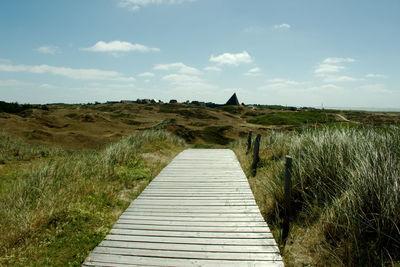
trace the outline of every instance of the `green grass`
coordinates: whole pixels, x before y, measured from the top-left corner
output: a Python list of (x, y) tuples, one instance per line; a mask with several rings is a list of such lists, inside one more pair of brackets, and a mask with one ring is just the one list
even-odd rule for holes
[(333, 115), (322, 112), (316, 111), (303, 111), (301, 112), (280, 112), (268, 113), (256, 116), (247, 120), (247, 122), (255, 124), (268, 125), (288, 125), (299, 126), (303, 124), (312, 123), (324, 123), (336, 121)]
[(190, 107), (190, 109), (187, 105), (179, 104), (163, 104), (159, 106), (159, 112), (164, 113), (171, 113), (178, 114), (188, 119), (210, 119), (217, 120), (219, 119), (207, 113), (206, 108), (204, 107)]
[(230, 105), (228, 106), (221, 106), (216, 108), (217, 110), (221, 110), (232, 114), (241, 114), (243, 112), (244, 108), (240, 106), (234, 106)]
[(0, 182), (0, 265), (11, 266), (79, 266), (88, 254), (104, 237), (122, 212), (168, 162), (186, 146), (183, 140), (168, 133), (159, 131), (150, 131), (130, 136), (99, 151), (66, 151), (61, 149), (30, 145), (3, 135), (0, 138), (1, 157)]
[[(375, 266), (400, 264), (400, 181), (400, 132), (397, 126), (382, 128), (343, 127), (339, 128), (328, 127), (320, 129), (306, 129), (299, 133), (293, 134), (281, 132), (274, 132), (262, 139), (260, 154), (261, 160), (256, 178), (249, 178), (258, 205), (273, 231), (277, 240), (280, 240), (283, 207), (284, 169), (284, 156), (290, 154), (293, 158), (293, 185), (291, 194), (293, 211), (291, 228), (287, 244), (281, 251), (288, 266)], [(246, 141), (244, 139), (231, 145), (248, 175), (250, 171), (251, 155), (245, 155)]]

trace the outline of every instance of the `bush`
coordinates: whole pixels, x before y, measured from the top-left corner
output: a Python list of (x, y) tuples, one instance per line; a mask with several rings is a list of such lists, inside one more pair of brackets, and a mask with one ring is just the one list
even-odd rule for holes
[[(104, 237), (126, 207), (146, 186), (151, 180), (169, 161), (178, 152), (184, 148), (185, 144), (183, 140), (166, 132), (160, 131), (149, 131), (132, 135), (115, 143), (100, 151), (66, 151), (59, 149), (33, 146), (6, 136), (0, 136), (1, 157), (6, 159), (4, 167), (0, 169), (0, 254), (0, 265), (17, 266), (80, 265), (89, 253)], [(26, 160), (21, 166), (19, 160)], [(46, 157), (42, 158), (43, 153)]]
[[(256, 178), (251, 184), (265, 217), (279, 238), (283, 199), (284, 156), (289, 153), (293, 158), (293, 184), (292, 191), (293, 223), (287, 246), (283, 252), (287, 261), (293, 265), (311, 264), (321, 266), (327, 264), (349, 266), (383, 265), (400, 261), (400, 151), (400, 135), (399, 128), (394, 126), (381, 129), (373, 128), (338, 128), (306, 129), (299, 134), (271, 133), (261, 144), (261, 165)], [(244, 154), (245, 139), (233, 145), (238, 154)], [(249, 158), (238, 155), (243, 165), (249, 166)]]

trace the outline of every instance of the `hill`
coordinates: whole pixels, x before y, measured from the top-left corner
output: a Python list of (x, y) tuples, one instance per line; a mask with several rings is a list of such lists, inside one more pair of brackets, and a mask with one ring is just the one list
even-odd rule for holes
[(246, 136), (250, 129), (255, 133), (265, 134), (271, 130), (282, 129), (291, 130), (300, 127), (313, 125), (332, 124), (349, 120), (353, 122), (377, 124), (400, 122), (400, 117), (399, 113), (379, 113), (348, 111), (344, 112), (325, 110), (313, 110), (307, 109), (298, 111), (280, 106), (260, 106), (256, 109), (251, 109), (239, 106), (222, 106), (214, 109), (199, 106), (183, 104), (151, 104), (118, 103), (108, 104), (66, 105), (62, 104), (41, 106), (23, 105), (12, 106), (14, 112), (0, 112), (0, 122), (3, 132), (22, 138), (31, 143), (61, 146), (65, 148), (81, 149), (85, 148), (92, 149), (103, 148), (106, 144), (116, 141), (133, 133), (148, 130), (166, 130), (184, 139), (189, 144), (208, 144), (225, 145), (234, 140)]

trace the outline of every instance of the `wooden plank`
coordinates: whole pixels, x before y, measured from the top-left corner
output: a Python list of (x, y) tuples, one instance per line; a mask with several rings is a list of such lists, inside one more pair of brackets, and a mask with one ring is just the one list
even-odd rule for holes
[(135, 242), (118, 241), (114, 241), (104, 240), (98, 246), (109, 247), (134, 248), (148, 249), (159, 250), (172, 250), (179, 251), (183, 250), (188, 251), (199, 251), (222, 252), (242, 252), (244, 251), (249, 252), (258, 253), (279, 252), (279, 250), (275, 245), (253, 246), (229, 245), (212, 245), (190, 244), (170, 244), (166, 245), (161, 243)]
[(136, 242), (148, 242), (157, 243), (180, 244), (185, 244), (222, 245), (262, 246), (269, 245), (276, 245), (275, 239), (271, 238), (263, 238), (259, 239), (255, 238), (209, 238), (195, 237), (197, 238), (189, 237), (175, 237), (145, 236), (136, 236), (134, 237), (127, 235), (110, 234), (105, 237), (105, 240), (123, 241)]
[(183, 217), (169, 216), (161, 216), (139, 215), (134, 215), (122, 214), (119, 219), (145, 220), (152, 221), (152, 220), (161, 221), (176, 221), (181, 222), (194, 221), (199, 222), (203, 221), (208, 222), (264, 222), (264, 221), (261, 216), (252, 218), (246, 217), (232, 217), (228, 218), (220, 217), (212, 217), (214, 218), (207, 217), (187, 216)]
[(163, 225), (186, 226), (203, 226), (226, 227), (256, 227), (261, 226), (265, 227), (266, 226), (265, 222), (253, 222), (255, 221), (247, 222), (234, 222), (212, 221), (172, 221), (168, 221), (162, 220), (164, 221), (154, 220), (143, 220), (123, 218), (120, 218), (117, 222), (117, 223), (121, 223), (135, 225), (135, 224), (150, 225)]
[(257, 232), (261, 233), (270, 232), (269, 228), (265, 226), (264, 227), (258, 226), (260, 227), (224, 227), (202, 226), (185, 226), (163, 225), (152, 225), (126, 224), (118, 222), (114, 226), (113, 228), (125, 229), (148, 230), (154, 230), (175, 231), (198, 232), (229, 232), (236, 233), (234, 232), (249, 233), (253, 233)]
[(201, 212), (210, 212), (208, 211), (217, 212), (231, 212), (229, 213), (236, 212), (259, 212), (258, 207), (253, 205), (249, 206), (228, 206), (224, 205), (212, 206), (207, 206), (203, 205), (199, 206), (191, 206), (187, 205), (183, 206), (176, 206), (160, 205), (156, 207), (147, 205), (133, 205), (128, 207), (127, 211), (144, 210), (157, 210), (166, 211), (164, 210), (175, 212), (173, 211)]
[(212, 238), (231, 238), (240, 239), (269, 238), (273, 238), (272, 233), (268, 232), (260, 232), (256, 233), (252, 232), (251, 233), (221, 232), (207, 232), (179, 231), (175, 231), (149, 230), (113, 228), (110, 233), (113, 234), (125, 235), (140, 236), (148, 236), (171, 237), (175, 237)]
[(125, 211), (102, 242), (95, 248), (83, 264), (85, 266), (245, 266), (284, 266), (278, 248), (271, 232), (261, 215), (250, 188), (246, 177), (232, 151), (223, 149), (204, 150), (190, 149), (181, 153), (165, 168), (159, 174), (142, 193)]
[[(90, 264), (90, 262), (104, 263), (109, 264), (130, 264), (138, 266), (205, 266), (216, 266), (216, 264), (219, 266), (284, 266), (282, 262), (278, 260), (262, 261), (235, 261), (223, 260), (219, 260), (217, 264), (215, 260), (197, 259), (187, 259), (165, 258), (133, 256), (98, 253), (93, 253), (88, 257), (88, 261), (84, 264)], [(101, 266), (114, 266), (112, 265), (100, 265)], [(95, 266), (99, 266), (99, 265), (93, 264)]]
[(141, 195), (137, 198), (138, 200), (142, 199), (149, 200), (153, 199), (162, 200), (234, 200), (238, 201), (245, 200), (249, 200), (254, 201), (254, 198), (251, 196), (242, 197), (236, 196), (213, 196), (209, 197), (199, 196), (190, 196), (186, 197), (182, 196), (148, 196)]
[(254, 204), (255, 206), (255, 201), (251, 199), (240, 200), (236, 199), (226, 200), (213, 200), (215, 199), (207, 200), (203, 200), (195, 199), (193, 200), (189, 199), (185, 199), (183, 203), (181, 199), (169, 199), (168, 201), (164, 200), (155, 199), (143, 198), (138, 198), (132, 203), (141, 204), (146, 204), (155, 205), (162, 204), (169, 205), (174, 204), (172, 205), (178, 204), (187, 205), (210, 205), (217, 204), (222, 205), (220, 204), (227, 205), (232, 205), (243, 204), (241, 205)]
[(173, 208), (169, 207), (165, 208), (159, 207), (155, 208), (155, 207), (150, 208), (132, 207), (128, 208), (125, 212), (145, 211), (152, 212), (162, 212), (174, 214), (183, 213), (188, 213), (192, 214), (196, 213), (221, 214), (228, 214), (249, 213), (256, 213), (260, 212), (256, 209), (234, 209), (236, 206), (229, 207), (229, 206), (224, 209), (223, 207), (215, 208), (207, 208), (205, 207), (201, 209), (195, 209), (185, 208), (175, 207)]
[(211, 219), (216, 217), (223, 218), (262, 218), (260, 214), (258, 213), (245, 213), (241, 212), (237, 213), (217, 213), (219, 212), (213, 213), (193, 213), (179, 212), (155, 211), (149, 212), (151, 211), (128, 211), (128, 210), (124, 212), (124, 214), (129, 215), (136, 215), (157, 216), (172, 216), (177, 218), (186, 217), (191, 217), (195, 216), (199, 218), (209, 218)]
[(259, 253), (239, 252), (219, 252), (197, 251), (184, 251), (162, 250), (137, 249), (135, 248), (125, 248), (105, 247), (99, 246), (94, 249), (93, 253), (97, 253), (118, 255), (139, 256), (147, 257), (166, 258), (194, 259), (203, 259), (226, 260), (237, 260), (260, 261), (269, 261), (274, 259), (276, 252)]

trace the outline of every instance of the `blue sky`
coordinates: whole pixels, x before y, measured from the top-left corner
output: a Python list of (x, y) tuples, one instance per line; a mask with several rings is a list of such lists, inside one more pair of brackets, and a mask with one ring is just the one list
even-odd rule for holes
[(0, 5), (0, 100), (24, 103), (49, 103), (53, 102), (78, 103), (113, 100), (145, 98), (210, 101), (223, 104), (235, 91), (241, 102), (248, 103), (308, 106), (400, 108), (400, 1), (343, 0), (281, 0), (277, 1), (257, 0), (248, 1), (240, 0), (49, 0), (1, 0)]

